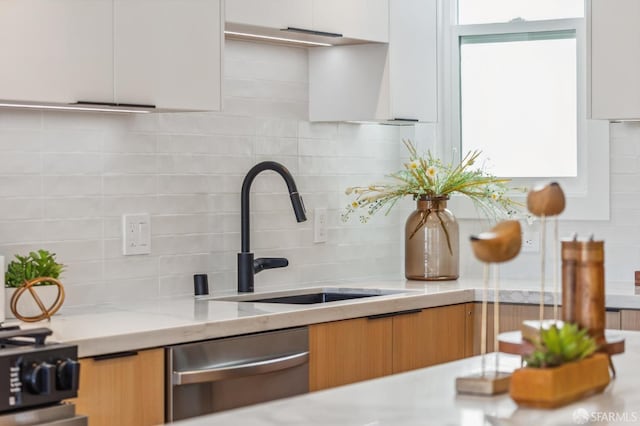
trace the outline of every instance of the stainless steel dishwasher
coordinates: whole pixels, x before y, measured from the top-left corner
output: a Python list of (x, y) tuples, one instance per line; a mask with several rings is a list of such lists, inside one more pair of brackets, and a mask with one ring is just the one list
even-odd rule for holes
[(166, 348), (167, 383), (166, 396), (166, 418), (168, 422), (308, 392), (309, 388), (308, 377), (308, 332), (306, 327), (295, 328), (172, 346)]

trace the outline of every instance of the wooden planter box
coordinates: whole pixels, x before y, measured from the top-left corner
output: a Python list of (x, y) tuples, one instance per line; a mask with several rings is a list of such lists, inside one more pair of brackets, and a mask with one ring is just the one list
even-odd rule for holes
[(610, 380), (608, 355), (598, 353), (590, 357), (577, 362), (568, 363), (558, 367), (550, 368), (522, 368), (514, 371), (511, 379), (510, 392), (511, 398), (520, 405), (541, 408), (553, 408), (561, 406), (595, 393), (603, 392)]

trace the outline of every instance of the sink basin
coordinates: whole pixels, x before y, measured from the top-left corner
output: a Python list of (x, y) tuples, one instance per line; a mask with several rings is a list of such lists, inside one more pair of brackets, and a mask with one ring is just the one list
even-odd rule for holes
[(222, 298), (217, 300), (222, 300), (242, 302), (263, 303), (298, 304), (312, 304), (327, 303), (339, 301), (388, 295), (393, 294), (406, 293), (406, 291), (371, 289), (356, 289), (333, 288), (329, 289), (308, 289), (308, 291), (303, 293), (297, 292), (295, 294), (282, 292), (266, 294), (260, 294)]

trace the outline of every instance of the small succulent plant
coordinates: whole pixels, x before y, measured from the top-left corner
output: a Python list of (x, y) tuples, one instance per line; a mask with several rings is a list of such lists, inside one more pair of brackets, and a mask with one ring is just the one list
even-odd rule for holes
[[(27, 256), (15, 255), (16, 260), (11, 261), (8, 265), (5, 275), (5, 287), (20, 287), (24, 282), (40, 277), (58, 278), (63, 270), (65, 266), (57, 262), (55, 258), (55, 253), (51, 253), (46, 250), (41, 249), (36, 252), (30, 252)], [(49, 283), (43, 283), (44, 286)]]
[(594, 353), (598, 347), (595, 341), (588, 333), (586, 329), (580, 329), (577, 324), (569, 323), (565, 323), (559, 330), (554, 323), (549, 329), (541, 330), (540, 339), (535, 343), (536, 350), (524, 359), (528, 367), (542, 368), (559, 366), (565, 363), (580, 360)]

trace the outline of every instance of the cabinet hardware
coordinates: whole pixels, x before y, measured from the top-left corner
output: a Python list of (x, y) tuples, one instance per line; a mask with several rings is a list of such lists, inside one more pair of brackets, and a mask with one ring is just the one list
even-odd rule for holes
[(418, 119), (408, 118), (394, 118), (388, 121), (408, 122), (419, 122), (419, 120)]
[(372, 315), (368, 316), (367, 319), (372, 320), (391, 317), (403, 315), (415, 314), (419, 313), (423, 310), (421, 309), (412, 309), (414, 310), (410, 310), (395, 312), (387, 313)]
[(337, 33), (327, 32), (312, 30), (305, 29), (293, 27), (288, 27), (280, 30), (283, 31), (294, 32), (301, 33), (311, 35), (328, 37), (337, 38), (343, 37), (343, 34)]
[(78, 101), (70, 105), (84, 105), (107, 106), (113, 107), (134, 108), (142, 108), (153, 109), (157, 106), (150, 104), (123, 103), (99, 102), (93, 101)]
[(92, 357), (94, 361), (101, 361), (119, 358), (134, 356), (138, 355), (138, 351), (125, 351), (123, 352), (112, 353), (110, 354), (99, 355)]

